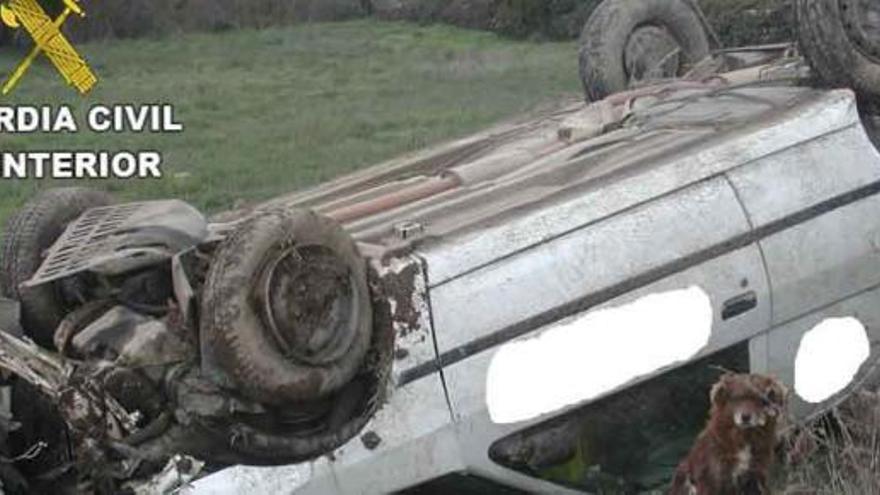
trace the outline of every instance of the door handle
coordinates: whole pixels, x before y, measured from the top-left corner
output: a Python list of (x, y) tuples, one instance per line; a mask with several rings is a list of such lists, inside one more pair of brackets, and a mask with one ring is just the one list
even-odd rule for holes
[(722, 314), (722, 320), (726, 320), (734, 318), (752, 310), (757, 307), (757, 295), (754, 291), (750, 291), (743, 294), (739, 295), (727, 300), (723, 305)]

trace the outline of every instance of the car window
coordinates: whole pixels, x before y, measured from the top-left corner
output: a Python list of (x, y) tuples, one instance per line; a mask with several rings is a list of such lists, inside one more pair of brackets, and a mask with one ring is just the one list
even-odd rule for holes
[(744, 343), (727, 349), (566, 414), (509, 436), (495, 443), (490, 450), (490, 458), (501, 465), (544, 480), (593, 493), (627, 494), (666, 488), (678, 463), (687, 453), (693, 441), (704, 425), (709, 407), (709, 390), (724, 370), (743, 372), (749, 369), (748, 343)]

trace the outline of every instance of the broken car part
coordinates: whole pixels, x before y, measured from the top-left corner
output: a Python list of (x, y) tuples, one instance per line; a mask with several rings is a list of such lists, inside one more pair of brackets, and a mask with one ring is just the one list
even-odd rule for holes
[(166, 200), (93, 208), (87, 211), (68, 226), (50, 249), (45, 260), (32, 278), (24, 283), (24, 287), (34, 287), (88, 271), (106, 276), (113, 276), (128, 273), (169, 260), (175, 255), (196, 246), (208, 237), (207, 221), (199, 211), (186, 203), (178, 200)]
[(90, 208), (108, 205), (113, 201), (109, 196), (101, 192), (80, 188), (50, 189), (40, 194), (13, 215), (6, 226), (3, 244), (2, 265), (0, 272), (0, 286), (5, 296), (20, 301), (23, 325), (28, 335), (43, 345), (51, 345), (55, 329), (67, 312), (78, 304), (76, 283), (27, 287), (22, 287), (37, 271), (45, 259), (47, 252), (69, 224)]

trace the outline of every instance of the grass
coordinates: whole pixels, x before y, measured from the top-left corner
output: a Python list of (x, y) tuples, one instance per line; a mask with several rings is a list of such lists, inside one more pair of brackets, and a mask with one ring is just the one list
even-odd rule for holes
[(856, 392), (842, 404), (814, 423), (800, 430), (786, 445), (790, 462), (779, 492), (788, 495), (880, 495), (880, 390), (876, 384), (871, 384)]
[[(466, 134), (560, 96), (578, 92), (575, 44), (515, 42), (487, 33), (444, 26), (424, 27), (412, 24), (356, 21), (343, 23), (300, 25), (288, 28), (189, 35), (168, 39), (101, 42), (78, 46), (100, 76), (99, 86), (85, 99), (66, 86), (45, 60), (35, 66), (14, 93), (0, 104), (71, 104), (83, 128), (86, 110), (92, 104), (169, 102), (176, 106), (176, 117), (186, 126), (183, 134), (97, 134), (85, 129), (74, 135), (37, 134), (21, 135), (0, 134), (0, 150), (100, 149), (119, 150), (158, 149), (165, 155), (162, 180), (94, 181), (89, 185), (112, 191), (121, 199), (179, 197), (209, 211), (223, 210), (241, 201), (250, 202), (293, 191), (430, 144)], [(4, 181), (0, 181), (0, 222), (40, 188), (62, 185), (48, 181)], [(10, 70), (24, 54), (0, 48), (0, 70)]]

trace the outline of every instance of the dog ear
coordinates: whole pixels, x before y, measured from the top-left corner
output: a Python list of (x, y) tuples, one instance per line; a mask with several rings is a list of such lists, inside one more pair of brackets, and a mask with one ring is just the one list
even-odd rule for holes
[(770, 376), (770, 388), (768, 392), (768, 399), (778, 405), (783, 406), (788, 402), (789, 391), (785, 384), (780, 380), (774, 376)]
[(727, 401), (729, 394), (729, 383), (733, 375), (729, 373), (725, 373), (721, 378), (712, 388), (710, 392), (710, 400), (712, 405), (715, 405), (723, 403)]

